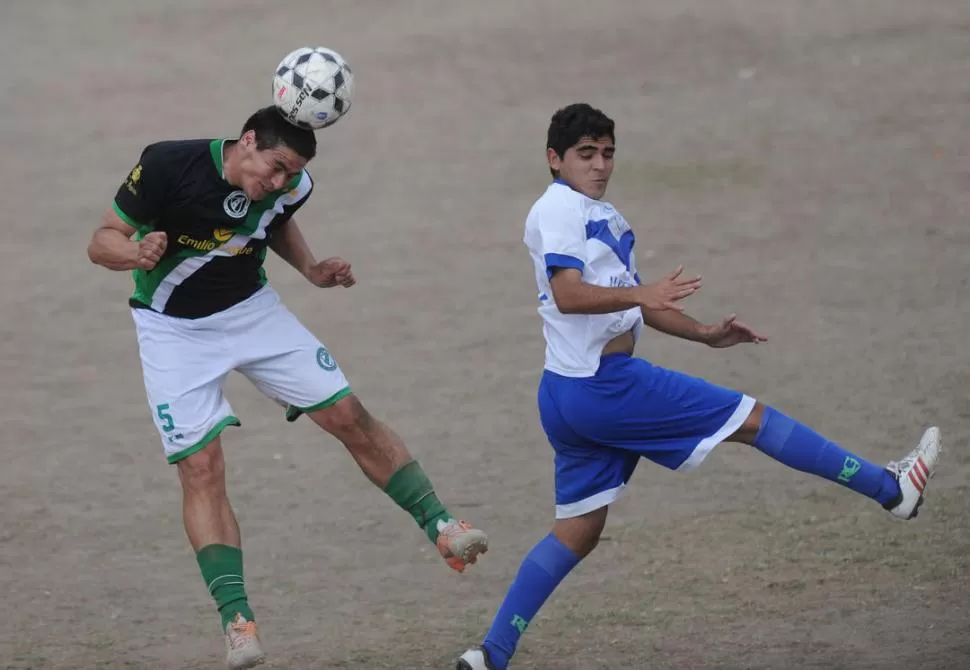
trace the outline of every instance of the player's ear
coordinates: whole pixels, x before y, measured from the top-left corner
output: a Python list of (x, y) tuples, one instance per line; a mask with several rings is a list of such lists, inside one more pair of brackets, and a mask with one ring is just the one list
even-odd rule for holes
[(549, 166), (553, 171), (558, 172), (561, 170), (562, 163), (561, 159), (553, 148), (547, 148), (547, 159)]
[(257, 144), (256, 139), (256, 135), (255, 130), (252, 129), (245, 132), (240, 138), (239, 143), (243, 145), (246, 149), (254, 149)]

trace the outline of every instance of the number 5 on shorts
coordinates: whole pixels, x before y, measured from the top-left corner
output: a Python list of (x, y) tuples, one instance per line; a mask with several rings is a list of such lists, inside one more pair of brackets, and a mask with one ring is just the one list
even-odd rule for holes
[(157, 406), (157, 415), (162, 422), (161, 427), (162, 431), (166, 433), (171, 432), (175, 426), (173, 418), (167, 411), (171, 406), (168, 404), (161, 404)]

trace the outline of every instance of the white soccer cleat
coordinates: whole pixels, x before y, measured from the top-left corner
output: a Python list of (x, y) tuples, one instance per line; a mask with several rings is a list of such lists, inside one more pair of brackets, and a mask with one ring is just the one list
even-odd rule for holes
[(930, 426), (924, 433), (917, 448), (912, 451), (900, 461), (889, 462), (886, 469), (895, 476), (899, 484), (901, 492), (897, 499), (883, 506), (895, 516), (904, 520), (915, 518), (923, 501), (926, 487), (935, 473), (942, 450), (942, 440), (939, 428)]
[(227, 665), (230, 670), (244, 670), (255, 667), (264, 663), (266, 656), (262, 649), (255, 622), (248, 621), (242, 614), (237, 613), (234, 619), (226, 626)]
[(465, 521), (452, 519), (447, 522), (440, 520), (436, 523), (439, 534), (436, 543), (439, 552), (449, 566), (459, 572), (463, 572), (467, 565), (476, 563), (478, 555), (486, 553), (488, 549), (488, 539), (485, 532), (475, 528)]
[(481, 647), (475, 647), (465, 652), (457, 661), (456, 670), (495, 670), (490, 660), (486, 651)]

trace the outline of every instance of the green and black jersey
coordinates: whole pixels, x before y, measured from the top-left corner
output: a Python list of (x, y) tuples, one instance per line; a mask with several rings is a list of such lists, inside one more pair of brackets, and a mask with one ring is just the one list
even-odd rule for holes
[(117, 192), (112, 208), (120, 218), (138, 230), (135, 240), (154, 230), (167, 233), (168, 249), (152, 271), (133, 270), (135, 290), (129, 302), (133, 307), (150, 309), (173, 317), (200, 318), (224, 310), (248, 298), (267, 282), (263, 265), (271, 236), (309, 197), (314, 184), (305, 169), (281, 190), (272, 193), (260, 201), (251, 201), (243, 191), (227, 183), (223, 176), (223, 148), (231, 139), (161, 141), (146, 147), (139, 160)]

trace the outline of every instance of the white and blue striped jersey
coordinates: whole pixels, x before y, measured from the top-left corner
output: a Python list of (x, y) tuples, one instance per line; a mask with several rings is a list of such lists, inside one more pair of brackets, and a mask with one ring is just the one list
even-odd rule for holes
[(632, 330), (638, 340), (644, 326), (640, 308), (607, 314), (562, 314), (556, 306), (549, 282), (554, 268), (573, 268), (581, 270), (585, 283), (606, 287), (629, 287), (640, 283), (633, 252), (634, 234), (624, 217), (609, 203), (589, 198), (574, 190), (561, 180), (555, 180), (534, 204), (526, 220), (524, 240), (534, 263), (546, 347), (545, 369), (567, 377), (590, 377), (596, 373), (604, 345), (619, 334)]

